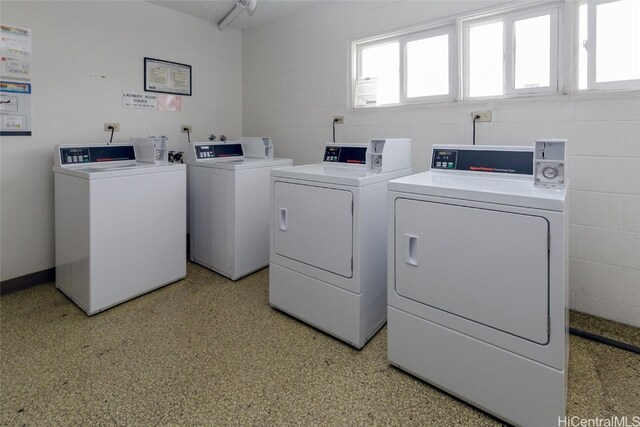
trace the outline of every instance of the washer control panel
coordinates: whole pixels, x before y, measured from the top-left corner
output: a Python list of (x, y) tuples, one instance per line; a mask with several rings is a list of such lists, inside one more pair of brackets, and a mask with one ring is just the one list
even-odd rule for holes
[(61, 148), (61, 156), (62, 164), (90, 163), (89, 148)]
[(204, 160), (216, 158), (233, 157), (239, 157), (243, 156), (242, 144), (236, 143), (232, 144), (221, 144), (199, 145), (194, 146), (197, 161), (198, 160)]
[(61, 166), (74, 166), (86, 164), (104, 163), (111, 162), (131, 162), (135, 163), (136, 159), (136, 153), (133, 145), (120, 145), (84, 146), (62, 145), (57, 147), (58, 153), (58, 158), (55, 163)]

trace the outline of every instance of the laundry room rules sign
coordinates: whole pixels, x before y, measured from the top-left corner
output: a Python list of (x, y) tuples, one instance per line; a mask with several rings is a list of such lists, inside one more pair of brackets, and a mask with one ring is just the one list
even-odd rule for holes
[(145, 94), (126, 92), (122, 92), (122, 107), (144, 109), (156, 110), (158, 106), (158, 96), (155, 94)]

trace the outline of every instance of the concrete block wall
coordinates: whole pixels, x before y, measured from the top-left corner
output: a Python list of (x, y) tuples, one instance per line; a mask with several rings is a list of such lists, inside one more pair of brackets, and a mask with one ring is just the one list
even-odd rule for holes
[(477, 144), (530, 145), (537, 138), (563, 137), (568, 139), (570, 190), (569, 236), (570, 304), (573, 309), (640, 327), (640, 94), (636, 92), (564, 95), (548, 97), (486, 102), (472, 101), (411, 107), (354, 111), (348, 107), (348, 93), (351, 40), (390, 29), (396, 29), (503, 3), (494, 1), (442, 1), (414, 2), (356, 1), (352, 2), (327, 2), (293, 17), (243, 32), (243, 135), (271, 135), (277, 156), (294, 158), (295, 164), (316, 163), (321, 159), (323, 147), (332, 137), (331, 125), (334, 115), (345, 115), (345, 124), (336, 126), (336, 140), (347, 142), (363, 142), (371, 138), (410, 137), (413, 141), (413, 167), (415, 172), (427, 170), (432, 144), (471, 144), (472, 132), (470, 112), (489, 109), (493, 111), (493, 122), (477, 123)]

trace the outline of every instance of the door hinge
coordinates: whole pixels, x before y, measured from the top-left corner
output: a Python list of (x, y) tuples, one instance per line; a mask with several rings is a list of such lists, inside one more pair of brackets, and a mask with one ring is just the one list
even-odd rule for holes
[(353, 260), (353, 256), (351, 259), (351, 271), (353, 271), (354, 264)]
[(551, 336), (550, 335), (550, 316), (548, 316), (547, 319), (547, 337)]
[(551, 245), (550, 240), (551, 240), (551, 236), (550, 232), (548, 232), (547, 237), (547, 250), (550, 252)]

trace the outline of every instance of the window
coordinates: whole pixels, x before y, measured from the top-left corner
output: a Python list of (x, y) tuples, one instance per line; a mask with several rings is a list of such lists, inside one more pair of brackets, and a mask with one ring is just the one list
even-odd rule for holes
[(514, 47), (514, 81), (516, 90), (537, 87), (550, 87), (551, 83), (550, 79), (551, 75), (551, 17), (549, 14), (531, 18), (518, 20), (514, 22), (514, 38), (517, 42)]
[(361, 71), (360, 76), (366, 78), (375, 78), (377, 83), (376, 100), (377, 105), (395, 104), (399, 103), (400, 72), (399, 63), (400, 58), (399, 51), (400, 46), (398, 41), (364, 47), (361, 51)]
[(636, 0), (608, 0), (582, 2), (579, 7), (578, 18), (578, 89), (589, 89), (628, 88), (640, 86), (640, 2)]
[[(526, 6), (518, 5), (457, 18), (448, 22), (444, 20), (427, 27), (415, 28), (352, 42), (352, 100), (354, 108), (408, 105), (428, 102), (507, 97), (540, 94), (557, 94), (567, 91), (599, 89), (640, 89), (640, 0), (580, 0), (572, 1), (550, 0), (530, 3)], [(563, 57), (564, 40), (575, 40), (575, 63)], [(560, 26), (564, 8), (576, 16), (575, 25)], [(576, 87), (566, 87), (562, 77), (566, 77)], [(570, 62), (576, 65), (574, 70), (565, 69)]]
[(352, 43), (356, 61), (353, 90), (354, 102), (355, 107), (401, 105), (434, 100), (455, 99), (455, 79), (451, 75), (456, 72), (455, 61), (456, 57), (455, 50), (454, 24), (445, 27), (404, 33), (387, 37)]
[(558, 7), (539, 10), (496, 15), (481, 19), (463, 20), (462, 24), (464, 36), (465, 80), (463, 85), (465, 97), (472, 98), (543, 92), (552, 93), (558, 91)]
[(469, 27), (469, 33), (468, 68), (469, 66), (468, 91), (468, 96), (473, 97), (502, 95), (504, 92), (504, 73), (503, 22), (496, 22), (494, 23), (482, 24)]
[(406, 45), (406, 77), (407, 87), (406, 94), (407, 98), (416, 98), (446, 95), (450, 94), (449, 73), (449, 34), (442, 35), (410, 41)]

